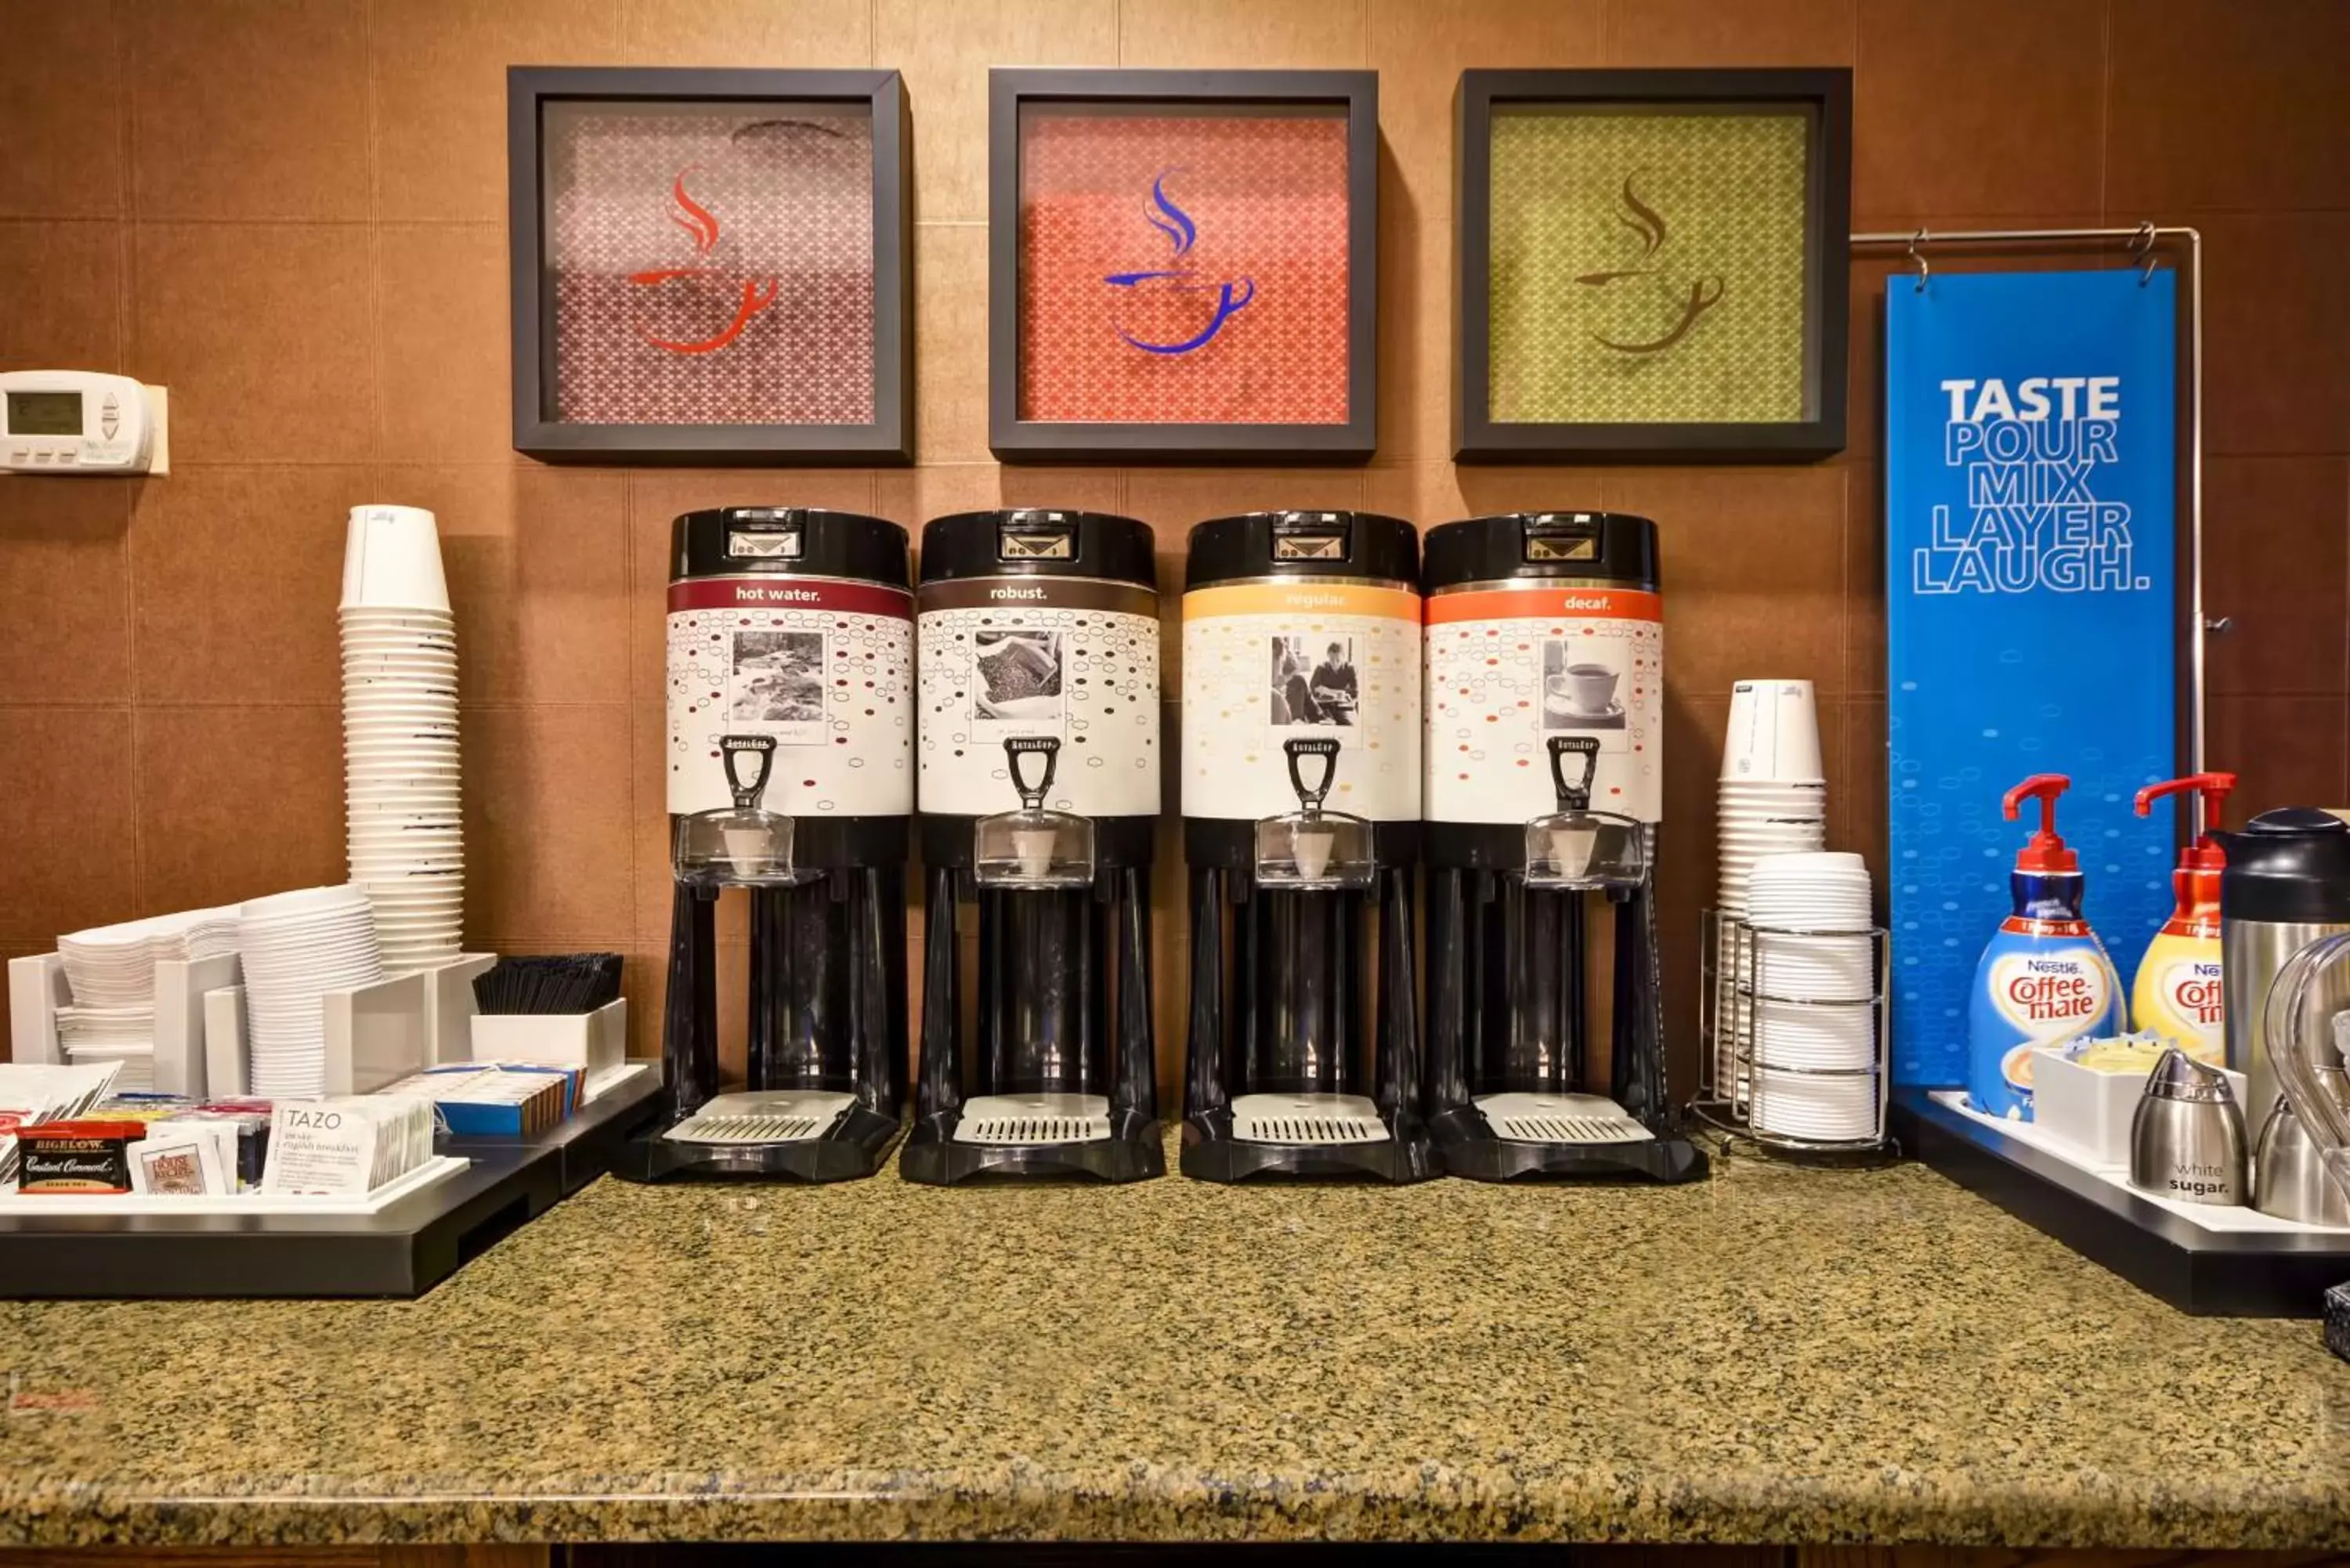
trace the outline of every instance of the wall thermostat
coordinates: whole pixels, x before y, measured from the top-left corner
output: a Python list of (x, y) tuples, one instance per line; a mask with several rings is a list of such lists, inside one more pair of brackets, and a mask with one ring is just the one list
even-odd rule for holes
[(0, 472), (42, 475), (90, 475), (168, 472), (164, 389), (148, 387), (130, 377), (99, 372), (62, 370), (0, 371)]

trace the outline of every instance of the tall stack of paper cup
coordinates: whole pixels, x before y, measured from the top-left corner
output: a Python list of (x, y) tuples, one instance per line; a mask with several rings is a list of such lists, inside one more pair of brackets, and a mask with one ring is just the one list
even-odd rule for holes
[[(1822, 851), (1825, 844), (1826, 793), (1813, 682), (1794, 680), (1750, 680), (1735, 682), (1719, 786), (1720, 884), (1717, 907), (1725, 922), (1746, 919), (1750, 880), (1756, 864), (1768, 856)], [(1714, 1084), (1725, 1095), (1740, 1081), (1736, 1053), (1752, 1040), (1751, 1003), (1742, 998), (1724, 997), (1722, 1023), (1715, 1036)], [(1726, 936), (1719, 972), (1728, 973), (1736, 963)]]
[(368, 504), (350, 513), (340, 612), (350, 877), (373, 907), (384, 971), (399, 973), (458, 955), (463, 915), (456, 639), (433, 514), (420, 508)]

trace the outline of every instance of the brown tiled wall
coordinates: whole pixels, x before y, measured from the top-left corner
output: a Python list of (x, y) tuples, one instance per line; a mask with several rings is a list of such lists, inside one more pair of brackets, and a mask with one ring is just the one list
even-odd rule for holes
[[(1451, 89), (1464, 66), (1818, 64), (1857, 67), (1854, 219), (1861, 228), (2193, 222), (2207, 234), (2209, 607), (2238, 623), (2213, 649), (2211, 759), (2245, 774), (2242, 806), (2348, 800), (2350, 519), (2350, 4), (2341, 0), (0, 0), (0, 364), (117, 369), (172, 389), (176, 472), (155, 483), (0, 481), (0, 950), (36, 950), (59, 929), (341, 875), (333, 608), (344, 508), (366, 498), (416, 502), (440, 513), (463, 626), (473, 940), (504, 950), (623, 947), (648, 1021), (665, 935), (658, 625), (667, 519), (688, 506), (743, 499), (853, 505), (904, 521), (1000, 501), (1108, 506), (1149, 519), (1171, 564), (1189, 522), (1248, 505), (1371, 505), (1422, 523), (1515, 504), (1628, 507), (1660, 521), (1671, 623), (1667, 925), (1680, 977), (1710, 858), (1711, 766), (1733, 676), (1812, 677), (1827, 704), (1837, 842), (1881, 854), (1884, 721), (1876, 296), (1891, 259), (1856, 261), (1851, 449), (1812, 467), (1456, 470), (1446, 454)], [(920, 462), (912, 472), (696, 472), (543, 469), (509, 451), (502, 77), (508, 62), (894, 66), (907, 74), (916, 132)], [(999, 470), (984, 445), (984, 71), (990, 64), (1377, 67), (1382, 84), (1380, 445), (1362, 471)], [(1175, 1016), (1181, 931), (1161, 918), (1162, 1019)]]

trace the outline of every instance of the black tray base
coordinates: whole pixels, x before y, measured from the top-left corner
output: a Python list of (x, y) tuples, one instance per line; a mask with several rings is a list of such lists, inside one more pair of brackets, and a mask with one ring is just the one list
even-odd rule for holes
[(669, 1141), (663, 1135), (684, 1117), (666, 1116), (628, 1140), (612, 1172), (624, 1179), (643, 1183), (679, 1181), (766, 1181), (821, 1183), (857, 1179), (876, 1174), (904, 1124), (860, 1106), (851, 1106), (838, 1123), (821, 1137), (773, 1145), (696, 1145)]
[(413, 1298), (422, 1294), (488, 1247), (561, 1199), (558, 1163), (544, 1152), (514, 1147), (465, 1153), (472, 1165), (369, 1215), (207, 1214), (189, 1215), (7, 1214), (0, 1217), (0, 1299), (215, 1299)]
[(123, 1215), (13, 1213), (0, 1217), (0, 1299), (411, 1299), (421, 1295), (499, 1240), (612, 1167), (628, 1132), (659, 1106), (658, 1067), (590, 1104), (558, 1127), (525, 1138), (439, 1137), (434, 1152), (466, 1158), (471, 1166), (369, 1215)]
[(900, 1156), (899, 1169), (904, 1179), (928, 1185), (949, 1186), (993, 1181), (1055, 1180), (1125, 1183), (1164, 1176), (1165, 1167), (1160, 1124), (1130, 1112), (1113, 1118), (1111, 1137), (1088, 1143), (1032, 1146), (995, 1146), (955, 1143), (952, 1137), (961, 1119), (959, 1109), (917, 1120)]
[(2218, 1232), (2205, 1230), (2137, 1196), (2091, 1177), (2063, 1160), (1934, 1102), (1921, 1087), (1897, 1088), (1890, 1105), (1890, 1127), (1904, 1148), (1941, 1175), (2190, 1315), (2321, 1317), (2326, 1288), (2350, 1279), (2350, 1232)]
[(1671, 1137), (1625, 1144), (1527, 1144), (1495, 1138), (1481, 1114), (1472, 1105), (1430, 1117), (1429, 1125), (1442, 1169), (1450, 1175), (1487, 1181), (1644, 1179), (1659, 1184), (1677, 1184), (1703, 1179), (1710, 1168), (1706, 1156), (1685, 1139)]
[(1221, 1109), (1185, 1119), (1179, 1164), (1184, 1176), (1226, 1184), (1262, 1180), (1363, 1180), (1406, 1184), (1430, 1179), (1442, 1174), (1426, 1128), (1416, 1117), (1385, 1116), (1390, 1137), (1381, 1144), (1284, 1145), (1239, 1141), (1232, 1137), (1230, 1110)]

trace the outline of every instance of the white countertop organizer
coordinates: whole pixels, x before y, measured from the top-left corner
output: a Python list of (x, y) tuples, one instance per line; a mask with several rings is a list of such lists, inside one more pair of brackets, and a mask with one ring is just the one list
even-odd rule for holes
[[(431, 1064), (472, 1060), (473, 980), (496, 961), (494, 954), (465, 955), (324, 996), (328, 1094), (367, 1093)], [(190, 961), (161, 961), (156, 964), (155, 1087), (160, 1092), (219, 1098), (248, 1094), (238, 960), (234, 954)], [(57, 1035), (57, 1010), (72, 1002), (61, 961), (54, 952), (9, 961), (10, 1022), (14, 1061), (55, 1064), (65, 1060)]]

